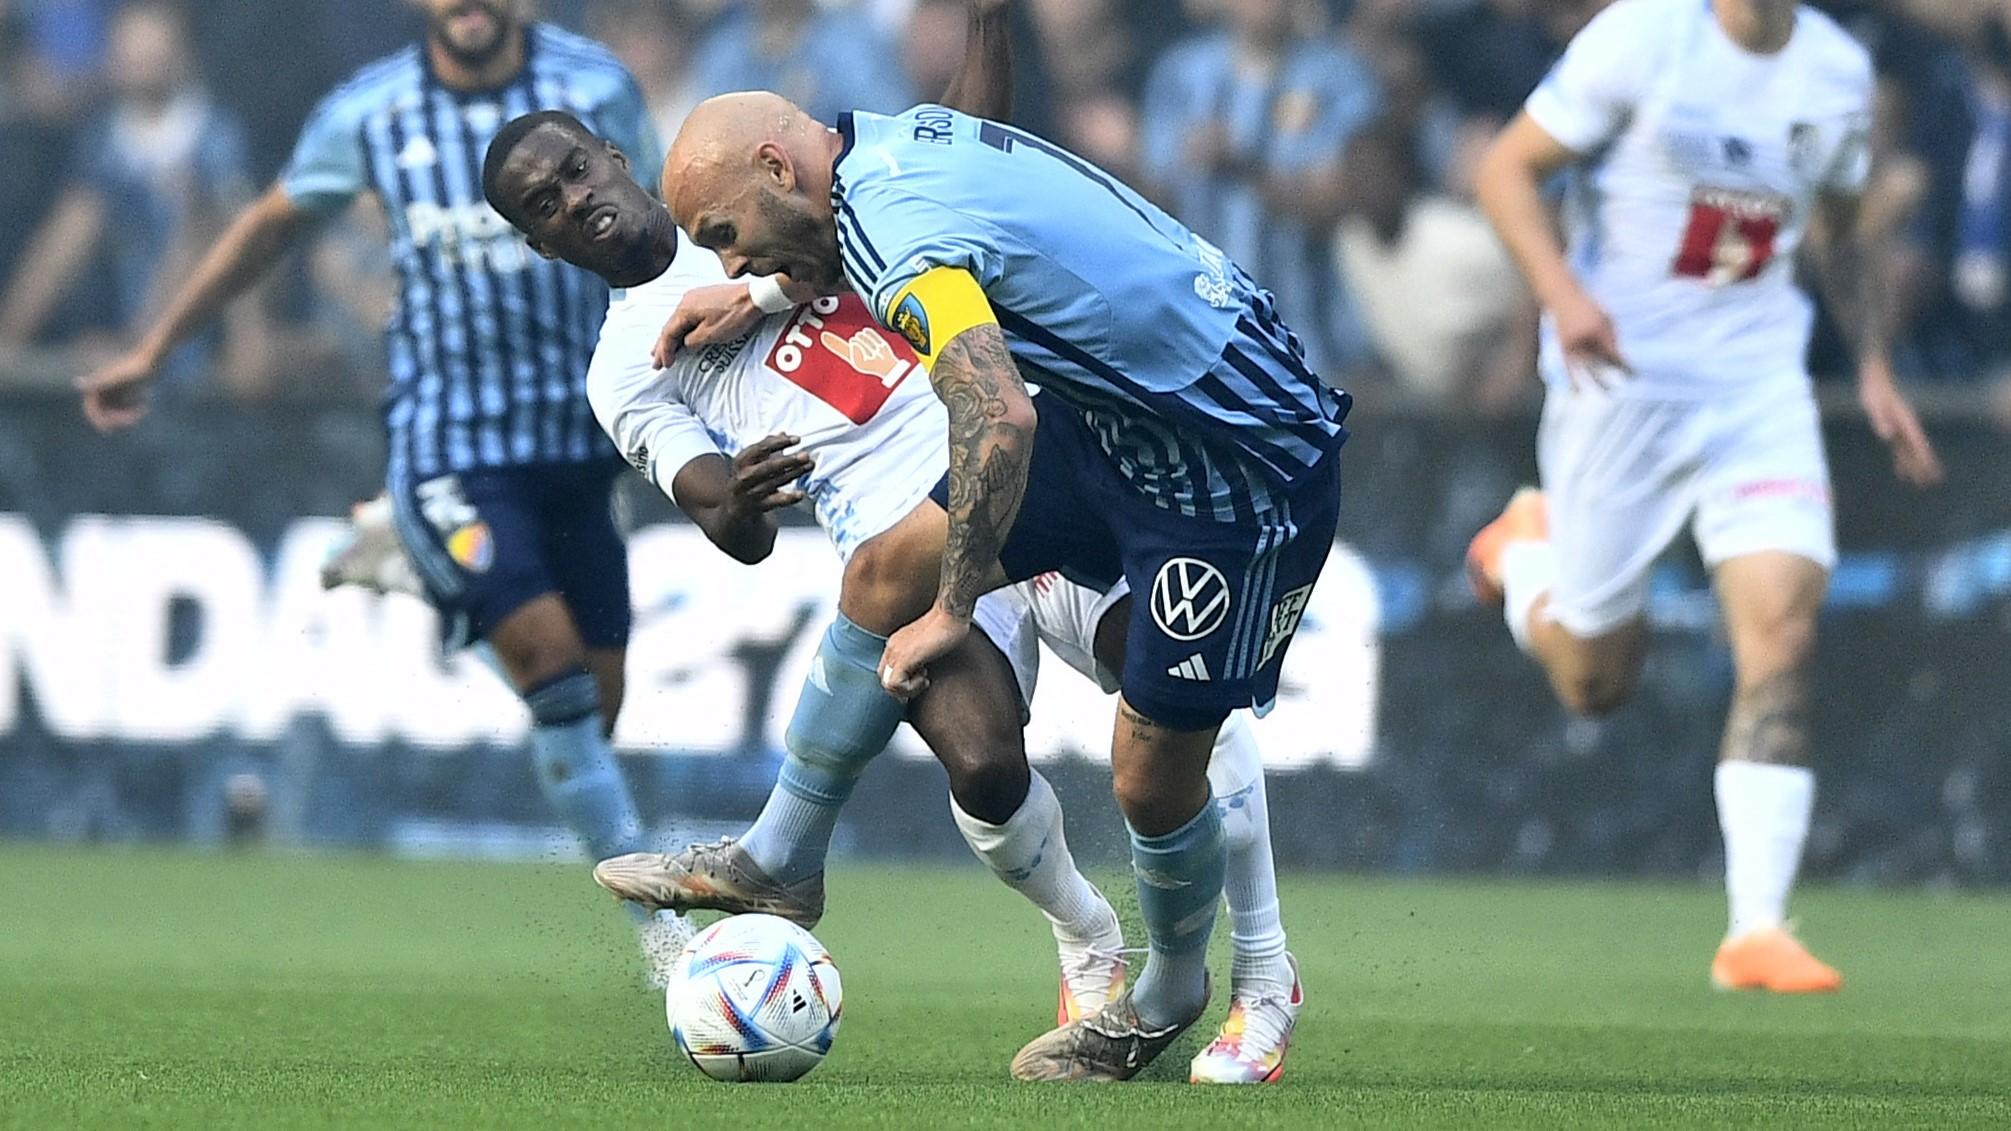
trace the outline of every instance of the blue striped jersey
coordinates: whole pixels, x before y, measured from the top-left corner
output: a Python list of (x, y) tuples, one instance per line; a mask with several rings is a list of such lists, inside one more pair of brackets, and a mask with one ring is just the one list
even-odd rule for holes
[(1279, 319), (1273, 298), (1221, 252), (1108, 174), (1056, 145), (1008, 126), (926, 104), (894, 118), (857, 112), (840, 118), (844, 147), (833, 169), (832, 200), (847, 278), (883, 322), (893, 325), (892, 303), (907, 284), (936, 266), (967, 270), (983, 288), (1026, 376), (1081, 410), (1119, 471), (1157, 504), (1189, 514), (1236, 522), (1273, 509), (1277, 496), (1342, 444), (1349, 398), (1318, 380), (1306, 365), (1302, 343)]
[(585, 377), (609, 298), (605, 284), (585, 271), (539, 257), (485, 200), (479, 179), (488, 144), (503, 123), (537, 109), (565, 109), (627, 153), (638, 171), (659, 169), (663, 151), (636, 83), (604, 47), (556, 28), (538, 23), (526, 29), (526, 65), (498, 89), (476, 92), (449, 90), (433, 74), (420, 44), (367, 66), (323, 99), (305, 127), (279, 183), (294, 203), (313, 213), (334, 213), (365, 191), (378, 197), (388, 222), (400, 293), (387, 330), (390, 376), (386, 412), (392, 482), (410, 482), (461, 471), (614, 458), (586, 400)]

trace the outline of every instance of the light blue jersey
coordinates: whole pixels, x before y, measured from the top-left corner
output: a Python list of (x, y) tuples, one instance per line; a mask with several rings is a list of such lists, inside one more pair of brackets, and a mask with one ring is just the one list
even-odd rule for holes
[(1188, 514), (1238, 522), (1272, 509), (1276, 498), (1341, 445), (1350, 398), (1322, 384), (1307, 367), (1301, 342), (1277, 317), (1274, 300), (1222, 253), (1110, 175), (1056, 145), (1017, 129), (926, 104), (894, 118), (856, 112), (838, 121), (845, 146), (834, 168), (832, 197), (846, 274), (882, 322), (893, 327), (895, 298), (919, 276), (940, 266), (967, 270), (985, 291), (1016, 360), (1032, 380), (1079, 408), (1123, 476), (1160, 505)]
[(525, 66), (503, 86), (486, 92), (453, 91), (437, 81), (418, 45), (366, 67), (324, 99), (306, 126), (279, 184), (296, 205), (321, 215), (337, 211), (361, 193), (373, 193), (385, 210), (400, 287), (388, 331), (391, 376), (387, 412), (391, 480), (406, 483), (464, 471), (614, 458), (586, 402), (585, 377), (608, 301), (606, 285), (583, 270), (539, 257), (485, 200), (479, 180), (487, 147), (503, 123), (536, 109), (566, 109), (627, 153), (638, 170), (660, 166), (661, 146), (634, 81), (604, 46), (540, 23), (527, 29)]

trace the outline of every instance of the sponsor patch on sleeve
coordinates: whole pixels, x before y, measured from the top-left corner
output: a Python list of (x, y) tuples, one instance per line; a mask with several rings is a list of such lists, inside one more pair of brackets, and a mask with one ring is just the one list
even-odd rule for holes
[(964, 332), (979, 325), (996, 325), (996, 318), (980, 285), (968, 271), (952, 267), (936, 267), (924, 273), (894, 295), (885, 324), (907, 342), (928, 366), (933, 364), (940, 351)]

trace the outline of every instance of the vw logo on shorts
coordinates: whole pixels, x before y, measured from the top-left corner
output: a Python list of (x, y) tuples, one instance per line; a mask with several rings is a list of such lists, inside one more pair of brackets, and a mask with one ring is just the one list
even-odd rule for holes
[(1226, 579), (1221, 571), (1209, 563), (1195, 558), (1179, 557), (1168, 560), (1157, 574), (1150, 596), (1151, 611), (1158, 626), (1171, 638), (1182, 641), (1196, 640), (1216, 631), (1226, 620), (1231, 601)]

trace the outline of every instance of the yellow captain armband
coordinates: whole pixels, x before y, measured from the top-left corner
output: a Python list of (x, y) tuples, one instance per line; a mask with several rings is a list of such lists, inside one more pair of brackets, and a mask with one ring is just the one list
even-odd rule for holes
[(964, 332), (977, 326), (996, 325), (997, 319), (976, 279), (966, 269), (936, 266), (895, 293), (886, 323), (918, 353), (925, 366), (932, 367), (940, 351)]

